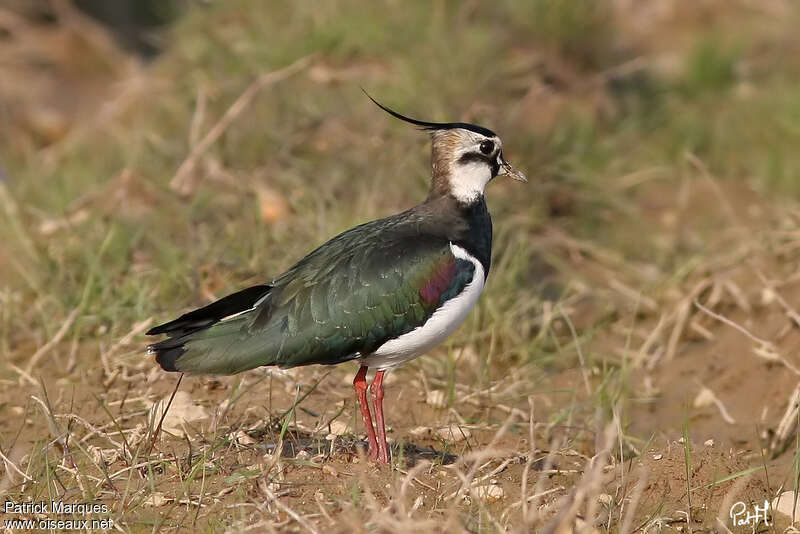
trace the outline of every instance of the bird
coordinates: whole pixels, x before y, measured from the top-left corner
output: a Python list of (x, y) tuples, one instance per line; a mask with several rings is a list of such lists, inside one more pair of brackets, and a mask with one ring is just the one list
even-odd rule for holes
[[(147, 336), (166, 334), (166, 338), (147, 347), (163, 370), (198, 375), (230, 375), (263, 366), (289, 368), (313, 364), (332, 365), (356, 360), (360, 365), (353, 384), (367, 435), (369, 460), (377, 464), (388, 464), (392, 455), (387, 444), (383, 406), (385, 373), (424, 354), (445, 340), (467, 318), (484, 288), (491, 264), (492, 224), (484, 193), (487, 183), (502, 174), (524, 183), (528, 179), (505, 159), (501, 139), (489, 128), (465, 122), (431, 122), (410, 118), (387, 107), (364, 92), (381, 110), (431, 135), (431, 180), (428, 195), (420, 204), (396, 214), (353, 227), (316, 248), (282, 274), (261, 285), (246, 288), (146, 331)], [(371, 385), (372, 413), (367, 398), (367, 370), (375, 370)]]

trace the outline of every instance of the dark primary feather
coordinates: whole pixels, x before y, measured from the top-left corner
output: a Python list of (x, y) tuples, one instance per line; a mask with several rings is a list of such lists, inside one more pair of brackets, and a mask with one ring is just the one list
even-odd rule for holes
[[(472, 239), (473, 230), (451, 201), (428, 202), (403, 213), (356, 227), (334, 238), (312, 252), (261, 290), (249, 289), (216, 302), (151, 331), (171, 335), (168, 339), (151, 346), (164, 369), (197, 373), (231, 374), (264, 365), (294, 366), (312, 364), (335, 364), (371, 353), (382, 344), (423, 324), (442, 303), (460, 293), (473, 278), (473, 263), (453, 257), (449, 243)], [(239, 315), (219, 321), (221, 314), (238, 308)], [(252, 310), (246, 306), (260, 300)]]
[(189, 334), (209, 327), (227, 317), (252, 309), (256, 302), (264, 296), (270, 289), (270, 285), (258, 285), (233, 293), (206, 306), (185, 314), (174, 320), (152, 328), (146, 332), (146, 335), (168, 334), (168, 338), (161, 342), (151, 345), (148, 349), (156, 354), (156, 360), (166, 371), (177, 371), (176, 364), (177, 359), (185, 352), (184, 341)]
[(145, 335), (168, 334), (175, 334), (182, 335), (198, 329), (207, 327), (227, 317), (252, 308), (254, 304), (268, 292), (271, 286), (267, 285), (258, 285), (233, 293), (206, 306), (185, 314), (170, 322), (154, 327), (147, 331)]

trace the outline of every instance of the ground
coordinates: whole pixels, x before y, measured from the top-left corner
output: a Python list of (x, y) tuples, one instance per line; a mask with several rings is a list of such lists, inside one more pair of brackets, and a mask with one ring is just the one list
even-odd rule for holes
[[(800, 13), (792, 2), (592, 1), (408, 2), (263, 3), (238, 1), (191, 5), (163, 36), (164, 51), (148, 63), (119, 48), (109, 33), (65, 2), (42, 3), (46, 16), (32, 16), (19, 1), (0, 7), (1, 106), (0, 159), (0, 494), (7, 503), (51, 502), (103, 504), (98, 513), (40, 514), (0, 509), (0, 519), (111, 519), (118, 531), (421, 532), (783, 532), (790, 528), (797, 477), (800, 364), (800, 200), (800, 106), (800, 40), (795, 32)], [(314, 246), (353, 225), (407, 208), (425, 197), (429, 148), (425, 136), (382, 114), (363, 96), (359, 85), (401, 112), (426, 119), (476, 121), (500, 132), (508, 159), (530, 177), (528, 186), (497, 179), (486, 192), (496, 228), (492, 270), (479, 306), (446, 344), (387, 376), (385, 407), (394, 454), (391, 467), (375, 467), (363, 457), (363, 432), (351, 383), (358, 366), (258, 369), (232, 377), (193, 377), (164, 373), (145, 352), (147, 328), (192, 308), (280, 273)], [(767, 522), (751, 518), (767, 501)]]

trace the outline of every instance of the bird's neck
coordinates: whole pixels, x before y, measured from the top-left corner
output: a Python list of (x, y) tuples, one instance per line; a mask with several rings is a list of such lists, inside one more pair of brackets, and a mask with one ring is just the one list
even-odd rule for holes
[(481, 202), (486, 186), (491, 179), (491, 169), (482, 162), (475, 162), (466, 164), (450, 165), (443, 169), (434, 167), (430, 192), (431, 196), (448, 194), (455, 198), (458, 202), (464, 205), (470, 205)]
[(429, 197), (441, 196), (449, 194), (464, 205), (470, 205), (481, 201), (486, 186), (492, 178), (492, 169), (483, 161), (473, 161), (463, 162), (459, 161), (452, 151), (443, 148), (435, 143), (432, 150), (431, 166), (432, 178)]
[(492, 223), (484, 195), (480, 194), (470, 202), (466, 203), (459, 200), (448, 191), (442, 194), (433, 189), (425, 202), (416, 208), (423, 218), (433, 223), (441, 235), (466, 250), (480, 261), (484, 268), (484, 272), (488, 275), (491, 259), (492, 233)]
[(491, 262), (492, 232), (492, 221), (482, 191), (478, 197), (468, 204), (459, 203), (463, 216), (467, 222), (467, 229), (455, 243), (465, 249), (479, 260), (484, 268), (485, 276), (488, 276)]

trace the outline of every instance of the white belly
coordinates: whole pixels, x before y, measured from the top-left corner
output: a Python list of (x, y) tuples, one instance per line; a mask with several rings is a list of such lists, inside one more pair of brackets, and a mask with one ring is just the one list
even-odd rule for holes
[(378, 370), (390, 369), (396, 367), (425, 353), (446, 339), (463, 321), (475, 305), (484, 287), (485, 275), (482, 264), (464, 249), (451, 243), (451, 251), (455, 257), (472, 262), (475, 267), (473, 278), (459, 295), (445, 302), (441, 308), (433, 313), (429, 319), (422, 325), (409, 332), (387, 342), (382, 345), (373, 353), (360, 359), (362, 364)]

